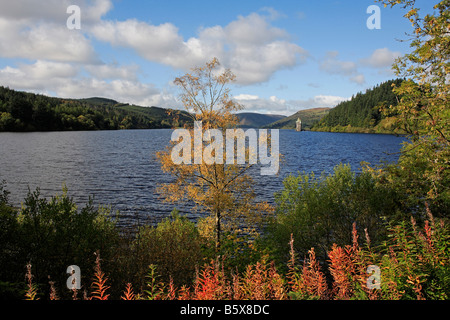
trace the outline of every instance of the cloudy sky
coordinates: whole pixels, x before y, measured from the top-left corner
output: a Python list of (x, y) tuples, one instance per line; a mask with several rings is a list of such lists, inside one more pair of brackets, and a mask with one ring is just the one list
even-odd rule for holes
[[(182, 108), (177, 98), (179, 91), (173, 84), (173, 79), (217, 56), (223, 67), (229, 68), (236, 74), (237, 80), (231, 87), (233, 96), (250, 111), (290, 115), (301, 109), (316, 107), (331, 107), (359, 92), (395, 77), (390, 68), (394, 58), (409, 52), (409, 43), (400, 41), (408, 38), (404, 33), (411, 31), (411, 25), (402, 17), (406, 11), (399, 8), (386, 8), (372, 0), (319, 0), (315, 1), (255, 0), (199, 1), (137, 0), (0, 0), (0, 85), (20, 90), (67, 98), (81, 98), (100, 96), (138, 105)], [(375, 3), (380, 7), (381, 29), (369, 29), (365, 23), (371, 15), (366, 9)], [(67, 10), (71, 4), (80, 7), (80, 29), (67, 28), (67, 21), (74, 22)], [(432, 3), (422, 0), (429, 7)]]

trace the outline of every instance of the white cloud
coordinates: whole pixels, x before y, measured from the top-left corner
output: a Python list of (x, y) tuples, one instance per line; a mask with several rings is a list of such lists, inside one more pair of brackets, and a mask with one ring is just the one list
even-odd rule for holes
[(4, 18), (0, 18), (0, 30), (3, 30), (0, 34), (0, 57), (13, 58), (40, 59), (69, 62), (93, 62), (98, 61), (96, 54), (90, 42), (82, 33), (74, 31), (68, 30), (65, 25), (58, 25), (51, 23), (39, 24), (35, 26), (31, 27), (19, 21), (12, 21)]
[(93, 77), (106, 80), (118, 79), (133, 80), (137, 80), (137, 73), (139, 69), (138, 65), (127, 66), (120, 66), (116, 64), (92, 64), (90, 65), (85, 65), (84, 69), (92, 75)]
[(356, 83), (361, 85), (365, 83), (365, 76), (362, 74), (360, 73), (350, 77), (349, 80)]
[(76, 76), (78, 72), (76, 67), (70, 64), (66, 63), (62, 63), (47, 61), (38, 60), (34, 64), (30, 65), (22, 65), (21, 71), (25, 73), (29, 77), (33, 79), (40, 79), (44, 80), (47, 79), (64, 78), (68, 78)]
[(338, 51), (329, 51), (326, 56), (321, 62), (319, 66), (321, 70), (326, 72), (326, 73), (344, 76), (348, 78), (349, 80), (358, 84), (362, 84), (366, 81), (364, 75), (358, 72), (358, 67), (356, 63), (351, 61), (342, 61), (338, 59)]
[(286, 100), (277, 98), (276, 96), (270, 96), (269, 99), (271, 102), (279, 103), (283, 104), (286, 103)]
[(6, 0), (0, 0), (0, 5), (2, 9), (0, 12), (0, 17), (18, 21), (31, 21), (35, 22), (40, 21), (63, 21), (67, 20), (66, 9), (71, 4), (69, 0), (49, 0), (37, 2), (33, 0), (10, 1)]
[(333, 107), (337, 105), (339, 103), (343, 101), (349, 100), (349, 98), (342, 97), (338, 96), (322, 95), (318, 95), (313, 98), (313, 104), (317, 107)]
[(262, 98), (255, 95), (245, 94), (241, 94), (234, 97), (244, 108), (243, 112), (258, 112), (270, 114), (279, 114), (289, 116), (300, 110), (321, 107), (334, 107), (340, 102), (349, 100), (349, 98), (337, 96), (325, 95), (317, 95), (312, 98), (305, 100), (287, 100), (279, 98), (275, 96), (271, 96), (268, 98)]
[(135, 19), (120, 22), (104, 21), (92, 27), (91, 32), (98, 40), (108, 42), (114, 46), (128, 47), (133, 49), (141, 56), (148, 60), (167, 64), (176, 67), (180, 67), (181, 58), (187, 54), (187, 47), (182, 38), (178, 33), (178, 29), (171, 23), (165, 23), (158, 26), (150, 25), (144, 22), (141, 22)]
[[(103, 21), (90, 29), (94, 37), (116, 46), (132, 48), (141, 56), (147, 60), (165, 64), (177, 68), (187, 70), (197, 65), (201, 65), (216, 56), (226, 68), (231, 68), (237, 77), (237, 84), (252, 84), (267, 81), (276, 71), (294, 66), (304, 61), (308, 52), (296, 44), (289, 41), (289, 36), (286, 31), (272, 26), (269, 22), (270, 18), (257, 13), (253, 13), (245, 17), (241, 16), (224, 27), (216, 26), (200, 29), (197, 37), (192, 37), (186, 40), (180, 35), (176, 26), (170, 23), (158, 25), (153, 25), (133, 19), (124, 21)], [(270, 16), (273, 17), (273, 10)]]
[[(134, 19), (119, 21), (106, 20), (102, 17), (112, 9), (112, 0), (48, 0), (39, 2), (34, 0), (22, 0), (18, 1), (0, 0), (0, 58), (25, 59), (29, 61), (17, 60), (0, 70), (0, 83), (16, 89), (38, 92), (70, 98), (83, 98), (91, 96), (106, 96), (120, 101), (146, 105), (154, 105), (175, 107), (179, 105), (173, 94), (156, 88), (153, 84), (139, 82), (138, 74), (140, 70), (138, 66), (102, 62), (99, 53), (94, 50), (94, 41), (99, 40), (118, 47), (131, 48), (139, 55), (147, 60), (184, 70), (201, 65), (214, 57), (219, 58), (223, 67), (230, 68), (237, 75), (237, 84), (245, 85), (259, 83), (269, 80), (272, 75), (279, 70), (293, 67), (305, 60), (309, 53), (291, 40), (286, 30), (273, 26), (273, 21), (284, 16), (271, 8), (265, 8), (245, 16), (240, 16), (226, 25), (219, 25), (201, 28), (195, 36), (185, 39), (173, 23), (154, 25)], [(66, 26), (66, 21), (69, 15), (66, 11), (69, 5), (78, 5), (81, 9), (81, 30), (69, 30)], [(275, 97), (265, 100), (274, 106), (285, 105), (286, 101)], [(240, 95), (243, 100), (256, 101), (260, 97), (249, 95)]]
[(331, 74), (352, 75), (357, 71), (357, 67), (356, 63), (349, 61), (341, 61), (337, 59), (338, 53), (337, 51), (330, 51), (323, 60), (320, 65), (321, 70)]
[(256, 13), (253, 13), (245, 17), (239, 16), (237, 20), (231, 22), (225, 27), (225, 31), (228, 41), (236, 45), (263, 45), (281, 38), (282, 39), (288, 38), (288, 35), (286, 31), (269, 25), (267, 18)]
[[(83, 0), (72, 1), (68, 0), (48, 0), (44, 1), (26, 0), (16, 1), (0, 0), (0, 31), (0, 57), (48, 60), (67, 62), (98, 62), (99, 60), (90, 40), (86, 36), (84, 32), (88, 29), (89, 25), (98, 23), (103, 15), (112, 8), (111, 0), (99, 0), (95, 1)], [(80, 6), (81, 12), (82, 30), (69, 30), (65, 24), (70, 14), (67, 14), (67, 7), (73, 4)]]
[[(0, 57), (27, 59), (31, 62), (18, 62), (0, 69), (0, 84), (6, 86), (20, 90), (24, 90), (70, 98), (84, 98), (94, 96), (103, 96), (121, 101), (143, 105), (171, 106), (177, 102), (172, 95), (159, 91), (154, 85), (140, 82), (138, 78), (139, 67), (135, 65), (124, 66), (117, 63), (102, 63), (91, 42), (91, 35), (88, 31), (94, 26), (101, 25), (101, 19), (112, 7), (112, 2), (108, 0), (48, 0), (39, 2), (34, 0), (8, 1), (0, 0)], [(66, 25), (66, 21), (70, 14), (66, 11), (68, 6), (74, 4), (80, 6), (81, 12), (81, 30), (69, 30)], [(161, 37), (168, 35), (160, 32)]]
[[(294, 67), (308, 59), (308, 52), (293, 41), (287, 31), (274, 26), (273, 21), (284, 16), (271, 8), (264, 8), (256, 13), (238, 17), (226, 25), (219, 25), (201, 28), (195, 36), (188, 38), (182, 36), (176, 25), (169, 23), (154, 25), (134, 19), (122, 21), (110, 21), (102, 18), (112, 7), (112, 0), (48, 0), (39, 2), (34, 0), (9, 1), (0, 0), (0, 57), (26, 59), (30, 61), (12, 64), (0, 70), (0, 84), (17, 89), (43, 93), (70, 98), (84, 98), (94, 96), (102, 96), (125, 102), (148, 106), (152, 105), (180, 108), (180, 104), (172, 92), (157, 88), (151, 83), (142, 83), (138, 77), (140, 70), (138, 66), (102, 62), (93, 45), (95, 39), (118, 47), (129, 48), (147, 60), (184, 70), (201, 65), (215, 56), (220, 59), (223, 67), (229, 68), (237, 75), (237, 84), (244, 85), (261, 83), (269, 80), (276, 71)], [(307, 100), (288, 100), (275, 96), (264, 98), (250, 94), (243, 93), (234, 97), (250, 111), (290, 115), (301, 109), (316, 107), (332, 107), (345, 98), (333, 96), (319, 95)], [(320, 66), (325, 72), (342, 75), (356, 82), (364, 82), (364, 76), (358, 73), (356, 64), (349, 61), (339, 61), (337, 52), (330, 52)], [(80, 5), (82, 18), (81, 30), (66, 29), (67, 7), (73, 4)], [(382, 63), (374, 57), (370, 63)]]
[(5, 86), (22, 90), (26, 90), (48, 94), (68, 98), (84, 98), (96, 96), (111, 98), (121, 102), (132, 103), (144, 106), (150, 106), (155, 105), (163, 107), (173, 107), (178, 104), (174, 96), (169, 93), (162, 92), (153, 85), (140, 82), (134, 75), (135, 67), (121, 67), (113, 65), (95, 65), (77, 66), (67, 63), (37, 60), (34, 64), (21, 64), (16, 68), (8, 66), (0, 70), (0, 83)]
[(271, 7), (264, 7), (259, 10), (261, 12), (266, 12), (268, 15), (268, 19), (271, 20), (277, 20), (281, 18), (285, 18), (288, 16), (278, 11)]
[(401, 53), (397, 51), (391, 51), (387, 48), (381, 48), (375, 50), (370, 57), (361, 60), (361, 64), (376, 68), (384, 68), (391, 67), (395, 60), (397, 58), (401, 56)]
[(76, 5), (80, 7), (83, 24), (97, 23), (101, 18), (101, 17), (111, 10), (113, 6), (111, 0), (97, 0), (93, 1), (89, 0), (47, 0), (43, 1), (29, 0), (18, 0), (14, 1), (6, 0), (0, 0), (0, 17), (13, 21), (18, 21), (22, 23), (28, 23), (28, 25), (45, 22), (46, 23), (54, 23), (66, 25), (66, 21), (69, 16), (67, 13), (67, 8), (71, 5)]
[(339, 53), (336, 51), (327, 52), (326, 57), (322, 59), (319, 66), (321, 70), (327, 73), (345, 77), (350, 81), (361, 85), (365, 83), (365, 75), (359, 71), (359, 67), (368, 67), (378, 69), (380, 73), (387, 74), (392, 74), (392, 70), (391, 67), (395, 60), (397, 58), (402, 54), (397, 51), (392, 51), (387, 48), (381, 48), (375, 50), (369, 57), (360, 59), (358, 63), (351, 61), (343, 61), (338, 58)]
[(67, 63), (43, 61), (39, 60), (32, 64), (22, 64), (17, 68), (15, 68), (8, 66), (3, 69), (0, 69), (0, 83), (3, 85), (24, 90), (44, 90), (47, 88), (51, 88), (65, 80), (74, 77), (78, 72), (72, 65)]
[(140, 82), (118, 79), (109, 81), (93, 78), (79, 78), (77, 79), (67, 79), (58, 86), (56, 90), (58, 96), (76, 98), (83, 98), (97, 96), (111, 98), (121, 102), (136, 104), (144, 106), (150, 106), (160, 102), (160, 92), (153, 85), (140, 83)]
[(245, 94), (240, 94), (236, 96), (234, 96), (234, 99), (239, 100), (243, 100), (241, 101), (248, 100), (254, 100), (259, 99), (259, 96), (255, 95)]

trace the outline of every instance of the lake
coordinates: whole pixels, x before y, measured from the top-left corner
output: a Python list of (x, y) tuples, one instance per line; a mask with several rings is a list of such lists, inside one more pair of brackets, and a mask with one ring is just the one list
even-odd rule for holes
[[(155, 153), (165, 149), (169, 144), (172, 131), (167, 129), (157, 130), (145, 130), (54, 132), (10, 133), (0, 133), (0, 180), (6, 180), (12, 204), (18, 207), (26, 196), (29, 188), (33, 191), (39, 186), (42, 196), (49, 197), (62, 192), (62, 184), (66, 185), (70, 196), (81, 206), (88, 201), (89, 196), (94, 196), (94, 204), (110, 205), (113, 210), (119, 210), (122, 223), (127, 224), (138, 220), (154, 223), (169, 215), (175, 205), (164, 203), (155, 191), (159, 184), (170, 181), (171, 177), (161, 172)], [(324, 171), (329, 172), (340, 163), (349, 163), (354, 170), (359, 170), (361, 161), (367, 161), (374, 165), (383, 161), (392, 162), (398, 159), (398, 153), (405, 138), (391, 135), (333, 133), (286, 130), (280, 130), (280, 152), (283, 156), (278, 176), (261, 176), (259, 168), (254, 168), (251, 173), (255, 181), (254, 187), (258, 198), (272, 202), (276, 191), (281, 190), (283, 178), (292, 173), (313, 171), (318, 174)], [(197, 216), (189, 210), (189, 204), (175, 206), (182, 212), (194, 220)]]

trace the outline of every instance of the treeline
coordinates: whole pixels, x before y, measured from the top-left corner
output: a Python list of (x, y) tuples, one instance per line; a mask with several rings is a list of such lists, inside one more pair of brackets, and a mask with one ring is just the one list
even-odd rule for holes
[(396, 106), (398, 102), (398, 98), (392, 91), (393, 85), (398, 86), (402, 83), (403, 79), (397, 79), (384, 82), (365, 92), (360, 92), (355, 95), (348, 101), (341, 102), (335, 107), (329, 111), (329, 113), (313, 126), (313, 130), (322, 131), (361, 131), (372, 132), (371, 128), (376, 131), (387, 132), (395, 130), (392, 122), (384, 116), (380, 109), (381, 106)]
[(148, 108), (119, 103), (113, 100), (100, 98), (80, 99), (66, 99), (50, 97), (31, 93), (21, 92), (0, 86), (0, 131), (55, 131), (78, 130), (103, 130), (170, 128), (174, 126), (182, 125), (188, 119), (187, 114), (180, 112), (171, 112), (167, 109), (152, 107)]

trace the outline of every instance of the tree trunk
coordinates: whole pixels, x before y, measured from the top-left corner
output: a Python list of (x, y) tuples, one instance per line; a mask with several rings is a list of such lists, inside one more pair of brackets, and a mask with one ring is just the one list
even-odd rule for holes
[(220, 208), (216, 208), (215, 212), (216, 234), (216, 252), (218, 252), (220, 248), (221, 242), (221, 213)]

